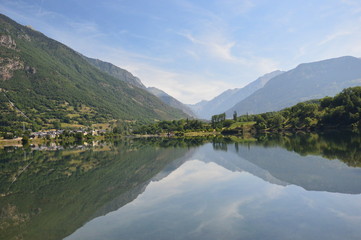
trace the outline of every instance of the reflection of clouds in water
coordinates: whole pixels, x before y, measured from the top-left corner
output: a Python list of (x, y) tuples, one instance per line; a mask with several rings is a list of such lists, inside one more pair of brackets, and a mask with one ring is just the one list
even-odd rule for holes
[[(220, 208), (217, 209), (213, 208), (212, 218), (206, 219), (205, 220), (200, 222), (196, 229), (192, 232), (195, 233), (200, 233), (204, 231), (217, 228), (224, 230), (232, 231), (233, 226), (232, 223), (234, 221), (240, 221), (244, 219), (244, 216), (241, 215), (239, 211), (240, 208), (242, 204), (248, 203), (253, 200), (251, 199), (253, 198), (244, 198), (244, 199), (224, 205), (218, 207)], [(207, 211), (212, 211), (211, 209), (207, 209)]]
[(264, 193), (266, 197), (265, 199), (272, 200), (274, 200), (280, 198), (284, 193), (284, 187), (277, 185), (268, 185), (268, 187), (266, 188)]
[[(200, 234), (207, 231), (211, 232), (216, 231), (228, 231), (230, 235), (238, 232), (237, 227), (246, 217), (242, 214), (242, 209), (250, 205), (262, 203), (276, 199), (282, 195), (284, 187), (276, 185), (266, 184), (261, 180), (246, 172), (232, 172), (214, 163), (205, 163), (197, 160), (189, 161), (160, 181), (151, 183), (143, 194), (136, 201), (138, 206), (142, 208), (140, 215), (144, 215), (144, 208), (158, 206), (156, 211), (159, 211), (158, 207), (162, 206), (162, 211), (168, 208), (175, 210), (175, 213), (180, 210), (187, 215), (188, 220), (184, 219), (180, 221), (192, 221), (195, 223), (194, 230), (189, 229), (192, 235)], [(186, 201), (190, 201), (192, 205), (187, 208), (180, 207), (185, 202), (178, 200), (185, 195), (189, 196)]]
[(214, 163), (213, 162), (209, 163), (205, 163), (201, 161), (197, 160), (192, 160), (185, 163), (179, 168), (172, 173), (166, 178), (162, 180), (162, 183), (165, 184), (172, 182), (172, 186), (170, 187), (175, 187), (179, 186), (183, 184), (195, 183), (197, 184), (192, 186), (197, 186), (200, 184), (209, 184), (209, 181), (216, 181), (214, 182), (230, 180), (235, 177), (235, 174), (230, 174), (230, 172)]
[[(346, 233), (344, 229), (350, 225), (356, 228), (361, 221), (361, 203), (355, 203), (355, 197), (360, 200), (361, 196), (329, 193), (312, 191), (306, 191), (301, 187), (293, 185), (283, 186), (271, 184), (247, 172), (232, 172), (212, 162), (208, 163), (197, 160), (192, 160), (186, 162), (167, 176), (159, 181), (150, 183), (144, 192), (134, 201), (107, 215), (93, 220), (77, 231), (72, 237), (77, 240), (80, 235), (88, 237), (82, 239), (102, 239), (105, 235), (107, 239), (213, 239), (240, 239), (249, 237), (262, 240), (266, 233), (274, 239), (287, 239), (291, 236), (297, 235), (302, 239), (322, 239), (318, 236), (332, 237), (336, 234), (338, 238)], [(345, 239), (358, 239), (348, 234)], [(360, 210), (353, 209), (358, 206)]]
[[(281, 194), (283, 187), (270, 185), (246, 172), (232, 172), (212, 162), (208, 164), (198, 160), (192, 160), (185, 163), (166, 177), (159, 181), (150, 183), (144, 192), (137, 199), (118, 210), (108, 214), (104, 217), (95, 219), (86, 225), (79, 232), (93, 231), (94, 237), (103, 232), (122, 232), (124, 233), (141, 231), (136, 227), (147, 223), (148, 228), (151, 225), (156, 226), (160, 224), (165, 224), (169, 228), (186, 225), (186, 231), (177, 233), (195, 237), (206, 234), (213, 239), (221, 233), (231, 237), (236, 236), (239, 232), (239, 226), (246, 217), (241, 213), (244, 209), (253, 204), (274, 199)], [(158, 228), (152, 231), (163, 231)], [(102, 230), (98, 229), (101, 224)], [(94, 232), (96, 228), (98, 232)]]
[(182, 194), (186, 192), (190, 192), (202, 189), (207, 185), (211, 185), (216, 184), (212, 187), (215, 187), (223, 182), (229, 181), (237, 177), (237, 173), (232, 173), (214, 163), (206, 163), (196, 160), (187, 162), (173, 172), (168, 176), (160, 181), (152, 182), (148, 185), (147, 190), (135, 201), (150, 205), (157, 204), (170, 198)]
[(336, 209), (329, 209), (330, 211), (336, 215), (336, 217), (342, 218), (342, 219), (347, 221), (351, 223), (358, 224), (361, 222), (361, 215), (360, 217), (359, 212), (355, 213), (346, 213)]
[(317, 208), (316, 203), (313, 199), (309, 198), (310, 197), (303, 196), (302, 199), (304, 203), (308, 208), (313, 209)]
[[(136, 199), (124, 207), (124, 210), (131, 210), (137, 212), (137, 214), (129, 216), (128, 220), (135, 218), (139, 218), (139, 216), (145, 217), (159, 210), (157, 207), (162, 206), (161, 212), (171, 207), (174, 208), (175, 203), (179, 203), (178, 208), (187, 201), (189, 202), (196, 198), (200, 200), (192, 205), (193, 216), (199, 216), (205, 213), (209, 215), (210, 205), (215, 205), (211, 199), (206, 200), (202, 197), (204, 192), (208, 192), (213, 196), (211, 197), (218, 195), (218, 192), (226, 186), (227, 182), (231, 182), (240, 177), (240, 173), (235, 172), (231, 172), (221, 167), (214, 163), (206, 163), (196, 160), (192, 160), (185, 163), (162, 180), (155, 182), (151, 182), (143, 193)], [(177, 198), (182, 198), (187, 195), (189, 199), (182, 202)], [(115, 211), (113, 214), (117, 214)]]

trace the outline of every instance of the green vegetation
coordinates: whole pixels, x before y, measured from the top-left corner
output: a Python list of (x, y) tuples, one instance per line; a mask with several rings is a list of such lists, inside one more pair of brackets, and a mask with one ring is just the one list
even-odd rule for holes
[(213, 115), (211, 118), (211, 123), (213, 128), (220, 128), (222, 127), (224, 122), (226, 119), (226, 115), (227, 114), (223, 113), (218, 115)]
[(199, 132), (204, 134), (217, 132), (226, 135), (254, 135), (258, 132), (298, 131), (320, 131), (332, 128), (349, 128), (357, 131), (361, 129), (361, 87), (346, 88), (340, 93), (334, 97), (326, 97), (322, 99), (303, 102), (291, 107), (278, 112), (272, 112), (254, 115), (244, 115), (237, 117), (237, 113), (232, 114), (234, 119), (226, 119), (225, 113), (212, 116), (210, 123), (205, 121), (184, 119), (180, 120), (166, 121), (160, 121), (153, 124), (138, 125), (134, 125), (130, 127), (123, 124), (123, 127), (115, 128), (114, 133), (123, 128), (127, 128), (123, 130), (126, 134), (159, 135), (166, 134), (171, 135), (182, 136), (186, 133), (191, 132)]
[(333, 128), (349, 128), (358, 131), (361, 129), (361, 87), (346, 88), (340, 93), (334, 97), (327, 97), (317, 100), (315, 100), (299, 103), (289, 108), (280, 111), (247, 116), (245, 115), (238, 118), (238, 121), (255, 121), (254, 128), (260, 131), (296, 131), (300, 130), (313, 131), (318, 131)]
[(187, 119), (180, 119), (182, 120), (165, 121), (161, 121), (153, 124), (145, 125), (141, 126), (133, 131), (134, 134), (140, 134), (147, 135), (152, 134), (150, 135), (159, 134), (168, 134), (173, 133), (176, 135), (182, 135), (186, 132), (195, 132), (206, 131), (210, 132), (211, 130), (213, 133), (213, 129), (210, 124), (199, 120)]
[(17, 131), (24, 128), (35, 130), (57, 127), (64, 125), (88, 126), (92, 124), (108, 122), (114, 119), (120, 119), (126, 121), (138, 121), (151, 122), (155, 120), (178, 119), (186, 117), (184, 113), (163, 103), (156, 97), (144, 90), (130, 85), (103, 72), (92, 66), (75, 51), (60, 43), (48, 38), (42, 34), (27, 27), (18, 24), (3, 15), (0, 15), (0, 35), (9, 40), (8, 45), (5, 43), (0, 45), (0, 114), (0, 132), (11, 132), (18, 136)]

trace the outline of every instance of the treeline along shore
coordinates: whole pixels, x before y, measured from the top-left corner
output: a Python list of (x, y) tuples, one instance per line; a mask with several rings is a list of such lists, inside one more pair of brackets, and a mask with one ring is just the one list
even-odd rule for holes
[(238, 117), (235, 111), (231, 119), (227, 119), (225, 113), (213, 115), (210, 121), (194, 119), (167, 120), (148, 123), (117, 121), (107, 125), (104, 129), (92, 130), (91, 126), (87, 129), (69, 130), (60, 129), (41, 132), (32, 132), (28, 130), (18, 132), (17, 137), (10, 132), (3, 133), (3, 139), (18, 138), (18, 143), (27, 144), (32, 142), (47, 141), (63, 142), (86, 141), (111, 139), (124, 136), (161, 136), (165, 137), (190, 136), (223, 135), (243, 135), (252, 136), (260, 133), (291, 132), (305, 131), (308, 132), (320, 132), (332, 129), (345, 129), (360, 133), (361, 127), (361, 87), (346, 88), (340, 93), (333, 97), (328, 97), (299, 103), (291, 107), (275, 112), (270, 112), (259, 114), (247, 114)]

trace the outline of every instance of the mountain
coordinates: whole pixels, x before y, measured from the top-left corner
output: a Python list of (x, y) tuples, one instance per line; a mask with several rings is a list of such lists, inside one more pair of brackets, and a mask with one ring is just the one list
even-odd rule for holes
[(156, 97), (145, 90), (131, 85), (99, 70), (91, 65), (76, 52), (68, 47), (28, 27), (20, 25), (3, 15), (0, 15), (0, 110), (0, 121), (3, 128), (7, 127), (11, 129), (25, 121), (33, 125), (28, 127), (41, 126), (49, 126), (58, 120), (62, 123), (87, 125), (92, 123), (105, 122), (113, 119), (153, 121), (155, 119), (177, 119), (187, 117), (184, 113), (165, 104)]
[(271, 79), (283, 73), (283, 72), (278, 70), (264, 75), (260, 77), (246, 86), (242, 88), (231, 89), (226, 91), (209, 101), (202, 101), (198, 103), (193, 105), (189, 105), (192, 110), (196, 113), (198, 117), (205, 119), (210, 119), (212, 115), (219, 114), (224, 112), (256, 91), (261, 88)]
[(87, 57), (82, 55), (82, 56), (86, 61), (100, 70), (118, 79), (128, 83), (134, 86), (144, 89), (146, 89), (146, 88), (143, 84), (140, 79), (136, 77), (126, 70), (118, 67), (110, 63), (102, 61), (98, 59), (95, 59)]
[(182, 103), (176, 99), (169, 95), (165, 92), (157, 88), (153, 87), (149, 87), (147, 88), (148, 92), (149, 92), (156, 96), (160, 99), (166, 104), (174, 108), (182, 110), (182, 111), (190, 116), (194, 117), (196, 116), (192, 110), (186, 105)]
[(102, 61), (98, 59), (89, 58), (84, 56), (81, 56), (86, 60), (92, 65), (104, 72), (118, 79), (128, 83), (139, 88), (146, 90), (160, 99), (164, 103), (174, 108), (178, 109), (182, 111), (188, 115), (194, 117), (195, 115), (190, 108), (176, 99), (159, 89), (152, 87), (147, 88), (143, 84), (140, 79), (134, 76), (126, 70), (118, 67), (110, 63)]
[(345, 88), (357, 86), (361, 85), (361, 59), (349, 56), (325, 60), (317, 62), (302, 64), (293, 69), (273, 78), (262, 88), (258, 90), (248, 97), (238, 103), (233, 107), (226, 111), (227, 116), (232, 116), (233, 112), (237, 111), (238, 115), (248, 113), (253, 114), (280, 110), (303, 101), (321, 98), (327, 96), (333, 96)]

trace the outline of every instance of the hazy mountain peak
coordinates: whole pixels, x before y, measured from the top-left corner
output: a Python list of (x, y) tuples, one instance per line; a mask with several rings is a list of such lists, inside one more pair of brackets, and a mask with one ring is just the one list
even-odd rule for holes
[(166, 104), (170, 106), (181, 110), (185, 113), (192, 117), (195, 117), (195, 115), (193, 111), (186, 105), (182, 103), (176, 99), (160, 89), (153, 87), (148, 87), (147, 90), (149, 92), (156, 96)]
[(225, 91), (211, 100), (209, 101), (202, 101), (198, 103), (193, 105), (189, 105), (193, 111), (197, 114), (198, 117), (205, 119), (210, 119), (212, 115), (218, 114), (224, 112), (242, 100), (250, 95), (257, 90), (263, 87), (270, 79), (283, 73), (282, 71), (278, 70), (264, 75), (258, 78), (254, 81), (242, 88), (229, 89)]
[(262, 88), (240, 102), (226, 112), (228, 116), (231, 116), (235, 110), (238, 114), (255, 113), (259, 113), (279, 110), (293, 105), (299, 102), (328, 96), (332, 96), (339, 92), (345, 88), (361, 85), (361, 59), (350, 56), (335, 58), (314, 62), (300, 64), (295, 68), (273, 78)]

